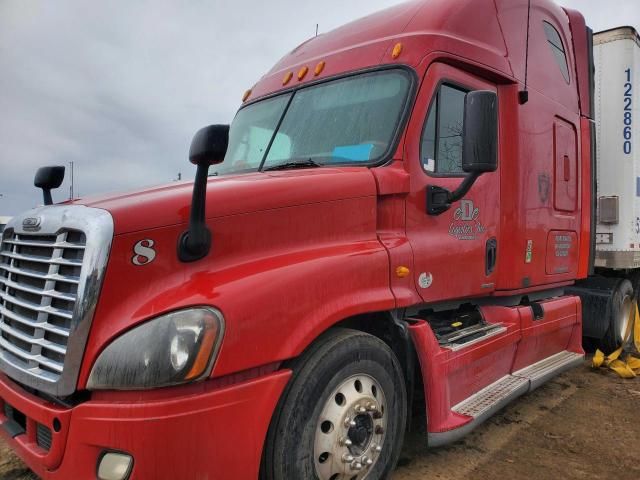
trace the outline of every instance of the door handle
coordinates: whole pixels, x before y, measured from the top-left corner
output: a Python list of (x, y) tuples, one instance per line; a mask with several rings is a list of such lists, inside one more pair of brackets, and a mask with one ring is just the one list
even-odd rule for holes
[(496, 264), (497, 258), (497, 240), (495, 237), (487, 240), (486, 245), (486, 256), (485, 271), (486, 277), (490, 275), (494, 272)]

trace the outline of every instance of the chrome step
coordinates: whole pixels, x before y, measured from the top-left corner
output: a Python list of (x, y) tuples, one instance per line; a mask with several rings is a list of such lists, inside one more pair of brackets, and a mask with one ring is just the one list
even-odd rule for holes
[(552, 377), (561, 373), (582, 363), (585, 355), (567, 351), (563, 351), (513, 373), (514, 376), (528, 380), (532, 383), (530, 390), (533, 390), (546, 382)]
[(502, 325), (497, 325), (479, 325), (473, 326), (463, 330), (461, 330), (449, 337), (445, 337), (441, 340), (446, 343), (450, 343), (475, 334), (489, 331), (500, 327)]
[(453, 412), (467, 416), (472, 417), (472, 421), (456, 429), (444, 432), (428, 432), (428, 443), (430, 447), (438, 447), (450, 444), (460, 439), (516, 398), (537, 388), (555, 376), (582, 363), (585, 355), (564, 351), (546, 358), (536, 363), (502, 378), (451, 408)]
[(486, 387), (452, 408), (456, 413), (476, 418), (480, 417), (487, 412), (495, 410), (497, 406), (504, 402), (507, 403), (517, 396), (521, 395), (527, 392), (529, 387), (529, 380), (525, 378), (517, 377), (510, 375), (506, 375), (496, 382)]
[[(467, 331), (462, 334), (451, 338), (443, 339), (444, 343), (440, 343), (440, 347), (455, 351), (457, 351), (488, 339), (492, 337), (503, 333), (507, 331), (507, 328), (500, 324), (495, 324), (491, 325), (487, 325), (480, 328), (474, 328), (473, 331)], [(452, 343), (453, 341), (457, 341), (478, 334), (482, 334), (478, 337), (476, 337), (468, 341), (460, 343)]]

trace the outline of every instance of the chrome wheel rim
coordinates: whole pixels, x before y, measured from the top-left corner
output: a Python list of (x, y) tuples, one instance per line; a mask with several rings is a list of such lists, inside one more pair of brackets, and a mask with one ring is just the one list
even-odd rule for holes
[(621, 318), (619, 323), (620, 327), (620, 337), (623, 342), (627, 341), (631, 332), (631, 327), (632, 323), (631, 318), (632, 298), (626, 294), (622, 302), (622, 307), (620, 313)]
[(365, 374), (358, 374), (345, 379), (331, 394), (326, 401), (317, 422), (314, 445), (315, 470), (319, 480), (358, 480), (365, 479), (376, 463), (385, 445), (387, 423), (386, 398), (383, 389), (373, 377)]

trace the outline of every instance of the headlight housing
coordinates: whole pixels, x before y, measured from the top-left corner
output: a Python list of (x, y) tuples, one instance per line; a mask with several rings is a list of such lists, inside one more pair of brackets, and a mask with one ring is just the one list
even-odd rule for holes
[(130, 390), (135, 389), (148, 389), (181, 384), (198, 380), (209, 375), (219, 349), (224, 332), (224, 318), (218, 310), (208, 307), (193, 307), (163, 315), (138, 326), (114, 340), (99, 356), (91, 371), (88, 383), (89, 390), (108, 389)]

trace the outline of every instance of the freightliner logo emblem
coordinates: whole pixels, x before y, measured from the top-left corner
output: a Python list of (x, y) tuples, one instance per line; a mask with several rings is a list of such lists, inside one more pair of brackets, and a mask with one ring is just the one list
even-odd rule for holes
[(42, 221), (41, 217), (26, 217), (22, 222), (22, 226), (25, 231), (39, 231), (40, 229), (41, 221)]

